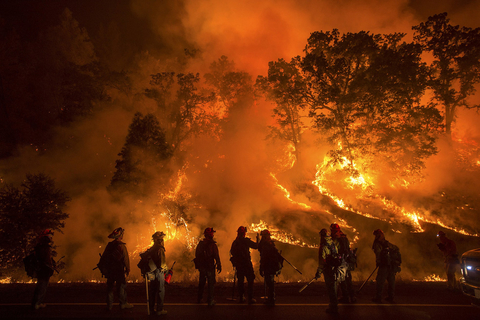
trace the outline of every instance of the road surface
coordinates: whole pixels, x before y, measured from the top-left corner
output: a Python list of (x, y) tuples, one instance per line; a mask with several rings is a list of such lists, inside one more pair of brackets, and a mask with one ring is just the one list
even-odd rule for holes
[[(277, 302), (274, 308), (262, 304), (263, 287), (260, 283), (254, 287), (258, 302), (253, 305), (240, 304), (232, 299), (232, 283), (218, 283), (216, 289), (217, 306), (212, 307), (196, 303), (196, 284), (174, 284), (167, 287), (165, 307), (169, 314), (161, 317), (147, 315), (145, 288), (143, 283), (128, 284), (127, 290), (129, 302), (134, 304), (134, 309), (122, 310), (116, 304), (112, 311), (106, 311), (105, 300), (105, 284), (75, 283), (51, 284), (48, 290), (46, 300), (47, 307), (40, 310), (31, 310), (29, 302), (34, 289), (34, 284), (0, 284), (0, 319), (150, 319), (154, 318), (169, 319), (202, 319), (253, 320), (257, 319), (268, 320), (332, 319), (385, 320), (414, 320), (427, 319), (450, 320), (480, 320), (480, 308), (471, 305), (469, 299), (458, 292), (452, 292), (445, 289), (445, 283), (419, 282), (409, 282), (397, 283), (395, 304), (376, 304), (371, 301), (375, 288), (375, 283), (368, 283), (359, 295), (356, 304), (339, 304), (339, 316), (328, 315), (325, 311), (328, 306), (328, 296), (323, 282), (316, 282), (301, 293), (297, 292), (304, 284), (298, 283), (277, 284)], [(357, 288), (361, 285), (355, 284)]]

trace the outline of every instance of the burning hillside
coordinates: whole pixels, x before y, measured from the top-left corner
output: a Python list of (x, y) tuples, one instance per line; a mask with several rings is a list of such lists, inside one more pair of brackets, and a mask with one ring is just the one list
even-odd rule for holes
[[(421, 22), (397, 3), (398, 15), (386, 17), (384, 4), (358, 7), (349, 19), (337, 19), (338, 4), (303, 3), (303, 10), (294, 1), (266, 2), (253, 15), (246, 6), (226, 1), (211, 6), (188, 0), (172, 6), (163, 3), (132, 1), (118, 6), (120, 24), (89, 20), (91, 11), (72, 1), (73, 9), (58, 9), (59, 21), (53, 26), (50, 18), (41, 29), (26, 23), (15, 32), (15, 19), (0, 20), (0, 175), (1, 196), (0, 239), (5, 244), (2, 266), (6, 273), (21, 269), (21, 258), (30, 251), (40, 224), (58, 230), (54, 238), (60, 256), (65, 255), (66, 268), (57, 277), (63, 281), (99, 281), (101, 276), (94, 268), (113, 228), (123, 227), (132, 265), (137, 263), (140, 253), (150, 246), (152, 233), (164, 231), (167, 260), (176, 262), (176, 282), (194, 279), (193, 251), (206, 227), (214, 227), (225, 271), (220, 276), (229, 281), (233, 273), (228, 261), (230, 247), (239, 226), (246, 226), (252, 239), (263, 229), (269, 229), (286, 258), (303, 271), (302, 277), (286, 265), (279, 281), (308, 280), (316, 269), (320, 230), (337, 222), (359, 252), (359, 265), (354, 277), (360, 279), (373, 270), (372, 231), (379, 228), (405, 253), (401, 276), (407, 279), (436, 279), (441, 272), (441, 256), (435, 245), (435, 235), (440, 228), (456, 241), (460, 252), (480, 245), (478, 181), (480, 176), (478, 114), (458, 112), (477, 108), (475, 90), (480, 82), (479, 30), (451, 25), (446, 14), (436, 14)], [(47, 196), (39, 182), (34, 193), (26, 177), (31, 172), (64, 198), (44, 201)], [(357, 12), (383, 17), (383, 21), (358, 21)], [(443, 42), (455, 47), (448, 58), (441, 54)], [(16, 226), (19, 241), (12, 241), (11, 224)], [(140, 271), (133, 267), (131, 281), (139, 281)], [(322, 24), (317, 24), (317, 12), (324, 14)], [(450, 30), (449, 34), (431, 32), (438, 29)], [(257, 267), (258, 253), (252, 255)], [(341, 27), (337, 21), (350, 21)]]

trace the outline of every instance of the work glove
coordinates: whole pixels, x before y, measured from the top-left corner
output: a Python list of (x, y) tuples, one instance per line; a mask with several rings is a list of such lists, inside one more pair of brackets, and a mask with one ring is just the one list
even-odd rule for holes
[(318, 268), (315, 275), (315, 279), (321, 278), (320, 277), (322, 270), (319, 268)]
[(221, 266), (217, 266), (217, 273), (221, 273), (222, 269)]
[(264, 271), (262, 270), (260, 270), (260, 273), (261, 277), (264, 277)]

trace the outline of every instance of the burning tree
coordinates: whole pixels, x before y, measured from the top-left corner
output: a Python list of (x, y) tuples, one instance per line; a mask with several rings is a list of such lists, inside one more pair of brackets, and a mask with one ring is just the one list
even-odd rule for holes
[(19, 266), (23, 258), (35, 245), (39, 235), (44, 229), (61, 230), (65, 225), (65, 221), (69, 215), (63, 211), (67, 202), (71, 199), (61, 190), (56, 188), (54, 180), (43, 174), (38, 174), (34, 175), (27, 175), (25, 181), (21, 184), (21, 189), (8, 184), (0, 190), (0, 241), (2, 245), (0, 249), (0, 267), (5, 268), (15, 266)]
[(316, 127), (335, 148), (329, 152), (330, 159), (329, 164), (341, 164), (345, 170), (358, 177), (358, 171), (374, 173), (379, 167), (384, 172), (388, 172), (394, 177), (402, 177), (420, 174), (426, 158), (437, 152), (435, 142), (441, 119), (438, 111), (433, 104), (422, 106), (420, 100), (427, 85), (427, 68), (420, 58), (421, 49), (418, 45), (400, 42), (404, 35), (400, 34), (378, 35), (365, 32), (341, 34), (335, 29), (331, 32), (313, 32), (309, 38), (301, 64), (307, 84), (306, 100)]
[(161, 116), (161, 125), (165, 130), (165, 137), (173, 152), (179, 151), (183, 151), (182, 144), (186, 143), (190, 137), (201, 132), (207, 128), (210, 119), (204, 108), (207, 102), (211, 101), (213, 97), (211, 93), (201, 91), (198, 86), (200, 81), (200, 74), (186, 73), (162, 72), (152, 75), (151, 87), (145, 90), (145, 96), (156, 101), (158, 112)]
[(252, 105), (254, 100), (253, 91), (253, 85), (251, 75), (246, 72), (235, 70), (235, 62), (228, 60), (227, 56), (221, 56), (218, 60), (213, 62), (210, 66), (210, 72), (205, 75), (206, 83), (213, 92), (215, 97), (213, 101), (216, 105), (220, 104), (219, 109), (224, 110), (223, 114), (219, 114), (219, 118), (225, 118), (237, 108), (241, 108), (247, 105), (248, 106)]

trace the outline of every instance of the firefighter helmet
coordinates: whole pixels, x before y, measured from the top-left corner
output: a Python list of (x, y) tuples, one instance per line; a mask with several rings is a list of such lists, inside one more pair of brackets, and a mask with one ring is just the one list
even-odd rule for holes
[(158, 231), (156, 232), (152, 235), (153, 240), (154, 239), (161, 239), (165, 237), (163, 236), (167, 235), (162, 231)]
[(247, 232), (247, 227), (243, 226), (241, 226), (237, 229), (237, 233), (246, 234)]
[(204, 235), (209, 237), (213, 237), (213, 235), (216, 231), (213, 228), (209, 227), (204, 230)]
[(337, 223), (333, 223), (330, 225), (330, 229), (333, 231), (337, 231), (341, 230), (339, 225)]
[(112, 233), (107, 237), (113, 239), (117, 239), (123, 236), (125, 229), (124, 229), (120, 227), (112, 231)]
[(40, 236), (53, 236), (54, 234), (54, 232), (50, 229), (45, 229), (41, 234)]

